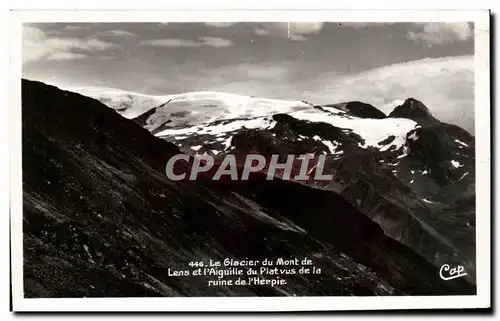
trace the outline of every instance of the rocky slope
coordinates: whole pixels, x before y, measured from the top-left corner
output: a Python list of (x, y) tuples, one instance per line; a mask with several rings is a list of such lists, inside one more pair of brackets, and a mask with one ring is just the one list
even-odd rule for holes
[[(407, 247), (386, 236), (381, 228), (338, 194), (287, 181), (263, 181), (257, 177), (247, 182), (224, 183), (205, 180), (173, 182), (165, 178), (164, 167), (169, 157), (180, 152), (175, 145), (152, 135), (140, 126), (122, 117), (96, 100), (40, 83), (23, 80), (22, 87), (24, 278), (25, 297), (159, 296), (280, 295), (391, 295), (474, 294), (476, 288), (461, 278), (445, 282), (439, 278), (437, 268)], [(186, 269), (190, 261), (228, 258), (261, 260), (304, 256), (311, 258), (323, 273), (316, 275), (286, 275), (287, 284), (278, 286), (207, 287), (208, 277), (175, 277), (168, 275), (168, 269)]]

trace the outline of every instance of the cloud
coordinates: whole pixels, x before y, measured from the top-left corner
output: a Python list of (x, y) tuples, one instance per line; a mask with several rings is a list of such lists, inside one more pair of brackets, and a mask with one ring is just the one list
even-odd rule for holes
[(204, 45), (213, 46), (211, 47), (219, 48), (231, 46), (233, 44), (231, 40), (215, 37), (204, 37), (200, 39), (204, 40), (203, 41)]
[(227, 27), (231, 26), (235, 24), (237, 24), (237, 22), (205, 22), (204, 24), (208, 26), (215, 27)]
[(270, 32), (266, 29), (259, 26), (257, 26), (254, 28), (254, 32), (256, 35), (263, 36), (269, 35)]
[(294, 66), (293, 66), (288, 63), (283, 62), (281, 63), (241, 63), (219, 67), (215, 70), (203, 71), (204, 75), (208, 77), (212, 81), (219, 81), (219, 83), (224, 83), (231, 82), (237, 79), (242, 81), (247, 80), (271, 80), (280, 81), (292, 76)]
[(58, 52), (51, 54), (45, 59), (50, 60), (76, 60), (83, 59), (88, 57), (87, 55), (82, 53), (64, 52)]
[(467, 41), (473, 37), (473, 31), (471, 26), (467, 22), (459, 23), (439, 23), (413, 24), (411, 29), (407, 33), (406, 38), (417, 42), (426, 44), (428, 45), (453, 43), (459, 41)]
[(288, 28), (291, 28), (292, 32), (300, 34), (315, 34), (319, 32), (322, 28), (324, 23), (320, 22), (298, 22), (296, 23), (290, 23)]
[(99, 56), (97, 59), (101, 61), (107, 61), (115, 59), (115, 57), (113, 56)]
[[(297, 61), (283, 60), (281, 61), (258, 61), (238, 62), (215, 67), (209, 66), (202, 64), (193, 64), (188, 70), (184, 69), (180, 72), (175, 73), (175, 76), (180, 78), (176, 82), (180, 88), (179, 92), (201, 90), (229, 92), (247, 95), (270, 98), (281, 99), (301, 100), (303, 96), (303, 92), (317, 88), (316, 78), (323, 73), (325, 69), (324, 65), (314, 60), (305, 62), (297, 63)], [(330, 79), (336, 79), (332, 72), (329, 73)], [(164, 83), (159, 88), (166, 88)], [(190, 77), (186, 77), (189, 73)], [(163, 93), (160, 89), (159, 93)]]
[(202, 43), (196, 41), (177, 38), (165, 38), (161, 39), (156, 39), (141, 41), (140, 44), (143, 45), (151, 46), (168, 47), (198, 47), (202, 45)]
[(307, 94), (304, 98), (314, 103), (332, 103), (359, 100), (372, 104), (387, 114), (395, 107), (393, 102), (411, 97), (421, 100), (438, 119), (449, 123), (456, 124), (473, 133), (474, 129), (474, 79), (473, 56), (462, 56), (460, 57), (430, 58), (386, 66), (358, 74), (332, 78), (319, 75), (322, 84)]
[(97, 34), (99, 36), (117, 36), (132, 37), (136, 36), (136, 35), (130, 32), (123, 30), (107, 30), (109, 31), (104, 31)]
[(221, 48), (230, 46), (234, 43), (231, 40), (222, 38), (214, 37), (202, 37), (197, 40), (191, 40), (179, 38), (170, 38), (156, 39), (141, 41), (140, 45), (152, 46), (165, 47), (195, 47), (208, 46), (216, 48)]
[(276, 36), (287, 39), (295, 41), (303, 41), (307, 40), (307, 36), (312, 35), (319, 33), (323, 26), (323, 22), (275, 22), (271, 23), (259, 23), (255, 24), (254, 29), (254, 34), (261, 36)]
[(68, 31), (73, 30), (79, 30), (86, 29), (86, 27), (81, 25), (68, 25), (63, 29)]
[[(310, 35), (316, 34), (323, 28), (323, 22), (264, 22), (262, 23), (252, 23), (255, 34), (259, 36), (275, 36), (295, 41), (303, 41), (307, 40), (307, 36)], [(204, 24), (211, 27), (223, 28), (233, 26), (239, 22), (205, 22)]]
[(83, 51), (103, 51), (118, 46), (115, 44), (92, 38), (53, 37), (49, 37), (41, 30), (37, 28), (29, 26), (23, 26), (23, 30), (22, 53), (23, 63), (27, 63), (44, 59), (55, 60), (61, 60), (61, 58), (67, 60), (71, 57), (77, 59), (83, 59), (83, 53), (79, 54), (72, 51), (74, 50)]
[(377, 27), (386, 26), (391, 24), (393, 23), (387, 22), (340, 22), (336, 24), (338, 25), (336, 26), (343, 27), (348, 27), (356, 29), (364, 29), (370, 27)]

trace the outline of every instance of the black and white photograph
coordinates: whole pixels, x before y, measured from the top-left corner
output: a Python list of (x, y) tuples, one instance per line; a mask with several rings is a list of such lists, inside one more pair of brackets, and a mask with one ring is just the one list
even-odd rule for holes
[[(119, 12), (96, 15), (75, 12), (37, 19), (33, 13), (17, 20), (15, 52), (18, 56), (12, 77), (16, 90), (12, 132), (19, 146), (11, 159), (13, 175), (11, 220), (14, 307), (21, 310), (40, 309), (84, 310), (227, 311), (260, 310), (260, 299), (278, 302), (267, 311), (453, 308), (487, 308), (490, 304), (490, 183), (489, 20), (489, 11), (457, 12), (392, 11), (333, 13), (326, 14), (232, 13), (184, 15), (169, 12), (120, 17)], [(308, 308), (302, 301), (319, 299)]]

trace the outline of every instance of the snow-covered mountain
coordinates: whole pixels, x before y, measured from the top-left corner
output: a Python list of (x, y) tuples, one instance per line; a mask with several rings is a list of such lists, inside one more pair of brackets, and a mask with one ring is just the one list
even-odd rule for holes
[(104, 104), (112, 108), (125, 117), (130, 119), (140, 116), (139, 120), (144, 120), (144, 126), (151, 131), (156, 131), (164, 126), (173, 127), (200, 124), (217, 120), (264, 116), (282, 112), (287, 112), (301, 110), (312, 106), (304, 101), (292, 101), (262, 98), (221, 92), (205, 91), (166, 95), (149, 95), (111, 88), (101, 87), (80, 87), (78, 88), (65, 88), (67, 90), (97, 99)]
[[(419, 126), (413, 120), (392, 118), (380, 119), (366, 119), (350, 115), (341, 109), (329, 107), (310, 107), (299, 111), (280, 111), (279, 114), (286, 114), (295, 119), (315, 123), (325, 123), (341, 129), (345, 134), (359, 136), (360, 140), (358, 146), (362, 148), (372, 147), (384, 151), (390, 149), (400, 150), (405, 142), (407, 133)], [(179, 128), (168, 128), (156, 133), (157, 137), (171, 138), (183, 145), (184, 138), (191, 141), (196, 137), (204, 138), (200, 145), (222, 143), (227, 147), (222, 151), (230, 148), (229, 139), (236, 133), (243, 129), (272, 130), (279, 122), (273, 118), (273, 113), (266, 116), (228, 119), (211, 121), (197, 125)], [(335, 152), (334, 145), (339, 145), (337, 141), (330, 140), (314, 135), (315, 139), (320, 140), (328, 147), (330, 154)], [(396, 138), (387, 141), (392, 135)], [(299, 137), (298, 141), (306, 137)]]
[(194, 126), (203, 126), (214, 123), (227, 122), (232, 122), (239, 119), (254, 119), (258, 117), (263, 117), (282, 112), (288, 112), (306, 109), (312, 107), (308, 103), (297, 101), (290, 101), (260, 98), (227, 93), (213, 92), (192, 92), (182, 94), (169, 96), (165, 103), (157, 107), (134, 119), (139, 124), (158, 136), (166, 129), (175, 128), (183, 128), (192, 127), (194, 131), (198, 129)]
[[(114, 109), (123, 116), (132, 119), (159, 137), (174, 138), (176, 142), (182, 143), (183, 138), (189, 138), (193, 141), (194, 136), (202, 136), (206, 138), (203, 144), (223, 143), (227, 146), (227, 140), (231, 134), (244, 128), (249, 129), (271, 129), (278, 123), (271, 118), (276, 114), (287, 114), (297, 119), (313, 122), (324, 122), (360, 136), (362, 140), (360, 147), (375, 147), (384, 150), (391, 148), (399, 149), (404, 145), (406, 133), (418, 127), (416, 122), (406, 119), (379, 119), (385, 116), (375, 118), (363, 118), (347, 109), (345, 104), (328, 105), (317, 107), (305, 101), (292, 101), (262, 98), (219, 92), (193, 92), (171, 95), (154, 96), (128, 92), (123, 90), (108, 88), (84, 87), (71, 90), (96, 99)], [(396, 136), (389, 144), (379, 144), (391, 136)]]
[[(455, 177), (464, 177), (470, 173), (466, 170), (474, 159), (468, 156), (474, 144), (472, 136), (456, 126), (445, 124), (434, 118), (423, 103), (411, 98), (404, 101), (395, 101), (393, 110), (388, 116), (373, 106), (360, 102), (339, 103), (316, 106), (308, 102), (271, 99), (209, 91), (156, 96), (134, 93), (112, 88), (84, 87), (72, 89), (77, 92), (97, 99), (115, 110), (123, 116), (131, 119), (150, 131), (156, 136), (165, 139), (193, 152), (210, 152), (217, 154), (234, 151), (236, 147), (232, 142), (234, 137), (246, 131), (271, 132), (275, 137), (280, 130), (282, 138), (301, 144), (308, 141), (315, 141), (323, 154), (342, 154), (347, 150), (356, 150), (356, 156), (362, 150), (379, 153), (399, 160), (410, 154), (409, 145), (416, 145), (420, 135), (434, 136), (437, 127), (445, 134), (440, 137), (428, 137), (425, 141), (449, 139), (449, 149), (456, 150), (446, 161), (450, 170), (458, 174), (445, 175), (443, 183), (451, 183)], [(298, 130), (305, 124), (312, 124), (318, 130)], [(435, 175), (425, 168), (420, 171), (426, 175)], [(294, 127), (283, 134), (282, 126)]]

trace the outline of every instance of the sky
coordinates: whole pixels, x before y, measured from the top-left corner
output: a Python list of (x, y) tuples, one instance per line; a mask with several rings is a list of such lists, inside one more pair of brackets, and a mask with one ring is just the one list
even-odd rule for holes
[(23, 77), (65, 87), (108, 87), (149, 94), (162, 95), (196, 91), (219, 91), (277, 99), (306, 100), (314, 104), (333, 103), (354, 100), (369, 102), (388, 114), (398, 101), (411, 97), (422, 100), (440, 120), (458, 124), (473, 133), (474, 126), (474, 83), (473, 58), (474, 52), (473, 25), (469, 23), (425, 23), (299, 22), (231, 23), (49, 23), (27, 24), (23, 25)]

